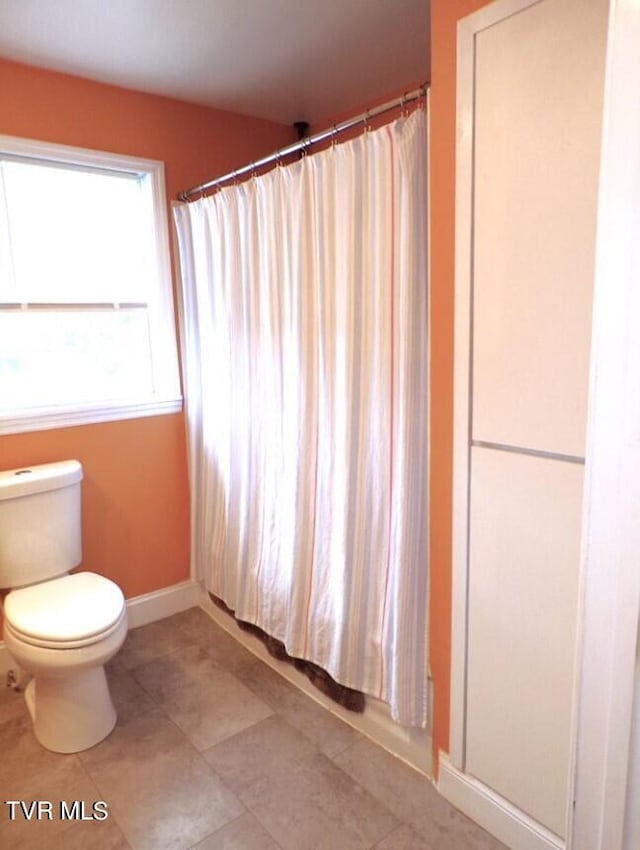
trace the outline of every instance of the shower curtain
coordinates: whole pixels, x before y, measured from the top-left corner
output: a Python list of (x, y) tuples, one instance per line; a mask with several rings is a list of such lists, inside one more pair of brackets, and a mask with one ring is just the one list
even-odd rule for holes
[(180, 257), (185, 398), (188, 427), (194, 573), (243, 620), (251, 622), (284, 643), (290, 655), (317, 663), (341, 683), (386, 701), (396, 722), (414, 727), (427, 725), (428, 571), (427, 555), (428, 371), (427, 324), (427, 190), (426, 113), (420, 109), (386, 126), (200, 200), (174, 207)]

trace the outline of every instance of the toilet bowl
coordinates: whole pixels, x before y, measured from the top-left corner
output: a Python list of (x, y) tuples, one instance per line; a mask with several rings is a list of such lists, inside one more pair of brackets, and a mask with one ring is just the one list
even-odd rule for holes
[(76, 460), (0, 473), (0, 587), (14, 587), (5, 598), (3, 634), (7, 650), (20, 668), (33, 677), (26, 688), (25, 697), (36, 737), (45, 748), (62, 753), (78, 752), (95, 745), (110, 733), (116, 723), (116, 714), (109, 692), (104, 666), (120, 649), (127, 633), (126, 609), (122, 592), (113, 581), (91, 572), (67, 573), (80, 560), (79, 483), (83, 471)]
[(45, 748), (62, 753), (78, 752), (96, 744), (110, 733), (116, 723), (116, 713), (111, 700), (103, 667), (121, 647), (127, 632), (126, 611), (122, 592), (113, 582), (96, 574), (88, 572), (69, 575), (10, 592), (5, 600), (3, 635), (7, 649), (18, 666), (34, 677), (26, 688), (25, 697), (32, 720), (35, 736)]

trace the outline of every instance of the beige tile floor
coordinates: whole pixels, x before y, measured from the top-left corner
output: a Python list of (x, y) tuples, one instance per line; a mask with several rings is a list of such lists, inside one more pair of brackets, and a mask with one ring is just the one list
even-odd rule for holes
[[(119, 720), (113, 733), (98, 746), (77, 755), (56, 755), (41, 748), (34, 739), (22, 696), (5, 687), (0, 694), (0, 847), (18, 850), (125, 850), (360, 850), (504, 850), (503, 846), (446, 803), (426, 779), (369, 741), (283, 679), (220, 628), (202, 611), (196, 608), (130, 632), (122, 651), (107, 668)], [(109, 815), (105, 820), (60, 820), (59, 802), (84, 801), (87, 819), (95, 801), (106, 801)], [(18, 810), (11, 821), (6, 800), (52, 801), (54, 819), (26, 820)]]

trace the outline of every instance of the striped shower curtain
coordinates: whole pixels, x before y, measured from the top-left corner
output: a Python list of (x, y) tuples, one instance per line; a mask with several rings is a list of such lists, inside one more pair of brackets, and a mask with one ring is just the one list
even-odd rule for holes
[(410, 726), (427, 725), (428, 573), (427, 547), (428, 379), (427, 314), (427, 167), (425, 111), (421, 109), (391, 124), (195, 202), (174, 207), (181, 266), (185, 392), (189, 440), (194, 573), (243, 620), (251, 622), (284, 643), (289, 654), (317, 663), (340, 683), (386, 701), (396, 722)]

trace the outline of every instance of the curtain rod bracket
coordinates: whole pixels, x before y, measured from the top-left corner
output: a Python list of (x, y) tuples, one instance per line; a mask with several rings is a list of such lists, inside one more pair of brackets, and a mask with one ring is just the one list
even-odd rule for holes
[(302, 120), (300, 121), (294, 121), (293, 125), (297, 132), (299, 140), (303, 140), (308, 134), (309, 126), (309, 122)]

